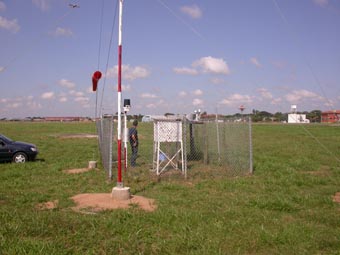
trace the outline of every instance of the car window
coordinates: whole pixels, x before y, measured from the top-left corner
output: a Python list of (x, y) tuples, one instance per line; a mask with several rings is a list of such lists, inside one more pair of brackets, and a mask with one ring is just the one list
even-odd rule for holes
[(0, 135), (0, 141), (2, 141), (6, 143), (10, 143), (14, 141), (9, 138), (3, 135)]

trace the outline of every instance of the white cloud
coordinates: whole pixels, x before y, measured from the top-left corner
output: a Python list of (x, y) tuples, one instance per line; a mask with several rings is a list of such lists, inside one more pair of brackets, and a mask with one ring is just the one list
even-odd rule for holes
[(9, 103), (16, 102), (20, 102), (24, 101), (24, 98), (22, 97), (18, 97), (16, 98), (4, 98), (0, 99), (0, 102), (3, 103)]
[(32, 101), (28, 101), (27, 104), (28, 107), (32, 110), (42, 109), (42, 105), (39, 103)]
[[(141, 78), (145, 78), (149, 76), (150, 75), (150, 71), (147, 69), (143, 67), (138, 66), (134, 67), (130, 67), (129, 65), (122, 65), (122, 73), (123, 79), (130, 80), (130, 81)], [(114, 66), (113, 68), (109, 69), (106, 75), (108, 77), (117, 77), (118, 71), (118, 66)]]
[(262, 98), (268, 99), (272, 99), (273, 97), (273, 95), (265, 88), (260, 88), (256, 90), (261, 94)]
[(154, 94), (147, 93), (143, 93), (139, 96), (142, 98), (156, 98), (158, 97)]
[(22, 97), (18, 97), (13, 99), (12, 100), (12, 101), (19, 102), (23, 101), (23, 98)]
[(301, 96), (297, 94), (291, 93), (293, 94), (287, 94), (285, 97), (288, 102), (295, 103), (301, 100)]
[(68, 101), (67, 97), (60, 97), (59, 100), (59, 102), (67, 102)]
[(76, 86), (75, 83), (72, 82), (66, 79), (62, 79), (59, 81), (59, 85), (63, 87), (65, 87), (69, 89), (71, 89), (75, 87)]
[(5, 67), (0, 66), (0, 73), (4, 71), (5, 69)]
[(178, 96), (183, 97), (187, 96), (187, 92), (184, 91), (180, 91), (178, 94)]
[(211, 83), (216, 84), (223, 84), (225, 81), (223, 79), (217, 78), (213, 78), (209, 81), (211, 81)]
[(91, 108), (91, 106), (88, 102), (87, 104), (82, 104), (83, 109), (84, 108), (88, 108), (86, 109)]
[(202, 99), (195, 98), (192, 103), (192, 105), (197, 106), (202, 106), (204, 102)]
[(50, 7), (49, 2), (51, 1), (47, 0), (32, 0), (32, 3), (41, 10), (44, 11), (50, 10), (49, 9)]
[(302, 100), (305, 99), (322, 100), (322, 97), (321, 97), (315, 93), (310, 91), (304, 90), (293, 90), (293, 91), (285, 96), (286, 100), (291, 103), (297, 103)]
[(191, 65), (194, 67), (200, 67), (204, 73), (227, 74), (226, 75), (230, 73), (229, 68), (226, 62), (222, 59), (214, 58), (210, 56), (207, 57), (204, 57), (196, 61)]
[(323, 7), (327, 5), (328, 5), (329, 1), (327, 0), (313, 0), (313, 1), (315, 4), (320, 6)]
[(28, 109), (34, 110), (39, 109), (42, 107), (41, 104), (34, 101), (33, 102), (34, 97), (32, 96), (22, 96), (24, 97), (8, 98), (4, 98), (0, 99), (0, 103), (5, 104), (0, 108), (4, 111), (3, 112), (7, 109), (17, 109), (21, 107), (30, 108)]
[(166, 107), (166, 104), (164, 100), (162, 99), (161, 99), (156, 102), (147, 104), (146, 107), (147, 108), (151, 109), (155, 109), (163, 107)]
[(326, 102), (324, 104), (324, 106), (331, 108), (334, 108), (335, 103), (334, 100), (330, 99), (326, 100)]
[[(202, 73), (225, 74), (226, 75), (230, 73), (229, 67), (228, 66), (226, 62), (222, 59), (214, 58), (210, 56), (206, 57), (204, 57), (200, 59), (193, 62), (192, 65), (193, 68), (181, 67), (182, 68), (177, 67), (173, 68), (173, 71), (178, 74), (195, 75), (199, 74), (199, 71), (195, 68), (199, 68), (200, 69)], [(216, 79), (212, 81), (217, 83), (222, 81), (221, 80)]]
[[(92, 86), (91, 86), (86, 89), (86, 93), (93, 93), (94, 92)], [(98, 89), (97, 88), (97, 90), (98, 90)]]
[(72, 36), (73, 34), (74, 33), (70, 30), (72, 29), (66, 28), (57, 27), (55, 31), (51, 33), (52, 35), (57, 36)]
[(254, 65), (259, 68), (262, 67), (262, 66), (258, 60), (254, 57), (250, 59), (250, 62)]
[(20, 102), (16, 102), (12, 103), (6, 106), (9, 108), (18, 108), (22, 106), (22, 103)]
[(244, 104), (248, 104), (252, 103), (252, 98), (248, 95), (234, 94), (226, 98), (221, 101), (220, 100), (220, 104), (229, 105), (233, 105)]
[(198, 19), (202, 17), (202, 12), (200, 8), (196, 5), (192, 5), (190, 6), (183, 6), (180, 8), (181, 12), (189, 16), (194, 19)]
[(53, 99), (54, 97), (54, 92), (46, 92), (42, 94), (41, 97), (43, 99)]
[(282, 102), (282, 98), (276, 98), (272, 100), (271, 103), (271, 104), (276, 105), (280, 104)]
[(173, 67), (173, 71), (178, 74), (194, 75), (197, 75), (198, 73), (198, 71), (196, 69), (183, 67), (181, 68), (176, 68), (178, 67), (174, 68)]
[(125, 79), (130, 80), (134, 80), (138, 78), (145, 78), (149, 76), (149, 71), (145, 68), (137, 66), (131, 69), (129, 65), (123, 65), (122, 70), (123, 74)]
[(71, 90), (70, 89), (69, 94), (76, 97), (83, 97), (84, 95), (84, 93), (79, 91)]
[(6, 10), (6, 6), (4, 2), (2, 1), (0, 1), (0, 11), (5, 11)]
[(3, 29), (11, 31), (13, 33), (17, 33), (20, 29), (20, 27), (17, 20), (16, 19), (10, 20), (7, 19), (1, 16), (0, 17), (0, 28), (4, 28)]
[(153, 109), (157, 108), (157, 105), (155, 104), (151, 103), (149, 104), (148, 105), (147, 103), (146, 108)]
[(284, 69), (287, 65), (285, 62), (281, 61), (274, 61), (273, 60), (272, 65), (278, 69)]
[(89, 98), (87, 97), (77, 97), (73, 100), (76, 102), (78, 102), (82, 104), (87, 104), (89, 102)]
[(200, 96), (203, 95), (203, 91), (199, 89), (198, 89), (194, 91), (193, 90), (193, 94), (196, 96)]
[(127, 92), (131, 91), (131, 85), (127, 84), (129, 85), (122, 85), (122, 91), (126, 91)]

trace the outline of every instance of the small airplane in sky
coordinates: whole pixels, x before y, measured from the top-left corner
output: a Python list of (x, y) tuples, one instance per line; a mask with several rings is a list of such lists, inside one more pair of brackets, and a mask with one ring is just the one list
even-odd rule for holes
[(80, 6), (76, 4), (70, 4), (68, 5), (72, 8), (79, 8)]

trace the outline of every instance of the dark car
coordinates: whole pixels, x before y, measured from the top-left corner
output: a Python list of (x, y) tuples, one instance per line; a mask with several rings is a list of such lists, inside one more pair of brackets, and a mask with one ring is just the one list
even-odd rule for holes
[(37, 147), (33, 144), (22, 142), (20, 142), (14, 141), (1, 134), (0, 135), (0, 161), (11, 161), (17, 163), (23, 163), (27, 161), (34, 161), (38, 153)]

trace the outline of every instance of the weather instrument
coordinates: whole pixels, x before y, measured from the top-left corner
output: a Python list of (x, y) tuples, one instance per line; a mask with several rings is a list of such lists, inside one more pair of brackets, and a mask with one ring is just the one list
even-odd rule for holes
[(124, 99), (123, 107), (124, 111), (124, 140), (123, 138), (124, 146), (124, 168), (126, 172), (127, 166), (127, 144), (129, 139), (128, 136), (129, 131), (127, 127), (127, 114), (129, 111), (131, 107), (130, 99)]
[(99, 71), (95, 71), (92, 76), (92, 90), (95, 91), (97, 90), (98, 82), (101, 77), (102, 77), (102, 73)]

